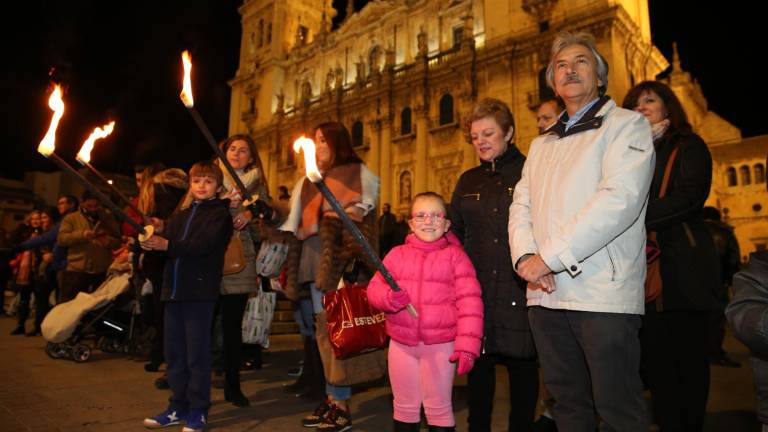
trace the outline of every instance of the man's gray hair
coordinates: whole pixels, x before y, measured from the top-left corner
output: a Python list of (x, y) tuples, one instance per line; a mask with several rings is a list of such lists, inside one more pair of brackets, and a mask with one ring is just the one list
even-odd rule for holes
[(598, 87), (599, 95), (603, 95), (607, 92), (608, 76), (608, 65), (605, 59), (598, 51), (596, 47), (594, 38), (591, 34), (584, 32), (573, 33), (565, 31), (558, 34), (553, 42), (551, 52), (551, 57), (546, 72), (546, 79), (548, 86), (555, 91), (554, 78), (554, 60), (558, 53), (569, 46), (576, 45), (581, 45), (589, 49), (595, 57), (597, 63), (596, 67), (598, 79), (603, 83)]

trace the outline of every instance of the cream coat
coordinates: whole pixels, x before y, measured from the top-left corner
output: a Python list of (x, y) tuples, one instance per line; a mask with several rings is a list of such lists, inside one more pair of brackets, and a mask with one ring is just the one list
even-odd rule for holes
[(562, 137), (552, 133), (538, 137), (533, 142), (519, 182), (515, 188), (509, 219), (509, 237), (512, 262), (516, 264), (523, 255), (538, 253), (556, 276), (556, 290), (549, 294), (539, 290), (527, 290), (527, 304), (532, 306), (583, 311), (644, 314), (645, 246), (646, 233), (644, 225), (648, 194), (654, 167), (655, 157), (649, 124), (642, 115), (618, 107), (609, 99), (596, 114), (595, 118), (602, 116), (602, 124), (594, 128)]

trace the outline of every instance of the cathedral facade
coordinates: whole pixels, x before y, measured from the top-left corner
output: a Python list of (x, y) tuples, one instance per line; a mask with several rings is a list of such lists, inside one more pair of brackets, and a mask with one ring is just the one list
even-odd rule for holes
[[(292, 141), (303, 135), (309, 136), (316, 125), (328, 121), (341, 121), (350, 129), (356, 151), (381, 179), (381, 203), (390, 203), (394, 212), (406, 212), (414, 194), (431, 189), (449, 198), (460, 173), (479, 162), (467, 140), (461, 118), (482, 97), (495, 97), (508, 103), (515, 115), (515, 143), (524, 153), (537, 133), (535, 110), (540, 101), (549, 95), (544, 76), (553, 39), (561, 30), (586, 31), (594, 35), (599, 49), (609, 63), (608, 93), (619, 103), (630, 87), (641, 80), (652, 79), (670, 65), (651, 40), (648, 6), (645, 0), (372, 0), (358, 12), (348, 7), (346, 19), (333, 31), (331, 21), (337, 13), (330, 0), (246, 0), (240, 8), (242, 31), (239, 67), (231, 83), (230, 133), (248, 133), (255, 138), (272, 192), (280, 185), (291, 187), (303, 174), (303, 162), (292, 151)], [(705, 140), (725, 145), (741, 141), (740, 132), (722, 119), (715, 125), (695, 82), (673, 74), (675, 89)]]

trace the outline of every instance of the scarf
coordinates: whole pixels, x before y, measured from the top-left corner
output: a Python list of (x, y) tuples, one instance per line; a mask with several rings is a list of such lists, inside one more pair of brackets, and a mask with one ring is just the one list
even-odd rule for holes
[(652, 136), (654, 142), (661, 138), (665, 133), (670, 125), (670, 122), (667, 118), (655, 124), (651, 125), (652, 129)]
[[(324, 174), (324, 180), (326, 185), (339, 202), (351, 219), (358, 222), (363, 222), (364, 210), (359, 206), (363, 201), (363, 189), (361, 177), (361, 163), (351, 163), (332, 168)], [(301, 220), (296, 233), (298, 239), (303, 240), (319, 232), (319, 225), (321, 217), (325, 214), (332, 217), (337, 217), (331, 206), (312, 182), (305, 179), (302, 185), (300, 193)]]

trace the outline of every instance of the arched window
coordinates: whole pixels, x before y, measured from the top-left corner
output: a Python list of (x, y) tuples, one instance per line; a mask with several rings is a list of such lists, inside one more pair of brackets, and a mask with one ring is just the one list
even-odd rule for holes
[(412, 133), (412, 113), (410, 107), (405, 107), (401, 113), (401, 135), (406, 135)]
[(765, 168), (763, 164), (759, 163), (754, 165), (754, 183), (757, 184), (764, 183), (765, 181)]
[(548, 86), (546, 79), (546, 66), (539, 71), (538, 78), (539, 101), (544, 101), (556, 98), (553, 90)]
[(738, 182), (737, 181), (736, 169), (733, 167), (729, 167), (726, 172), (726, 176), (727, 184), (729, 187), (736, 186)]
[(444, 125), (449, 124), (453, 122), (454, 115), (453, 108), (454, 106), (453, 101), (453, 97), (449, 94), (445, 94), (440, 98), (439, 105), (439, 125)]
[(751, 184), (751, 176), (750, 167), (746, 165), (744, 165), (740, 167), (740, 171), (741, 183), (743, 185), (747, 185)]
[(263, 19), (260, 19), (258, 25), (258, 46), (259, 48), (263, 46), (264, 40), (264, 23)]
[(363, 146), (363, 126), (362, 122), (358, 120), (358, 121), (354, 122), (353, 124), (351, 133), (352, 137), (352, 143), (353, 147), (359, 147)]

